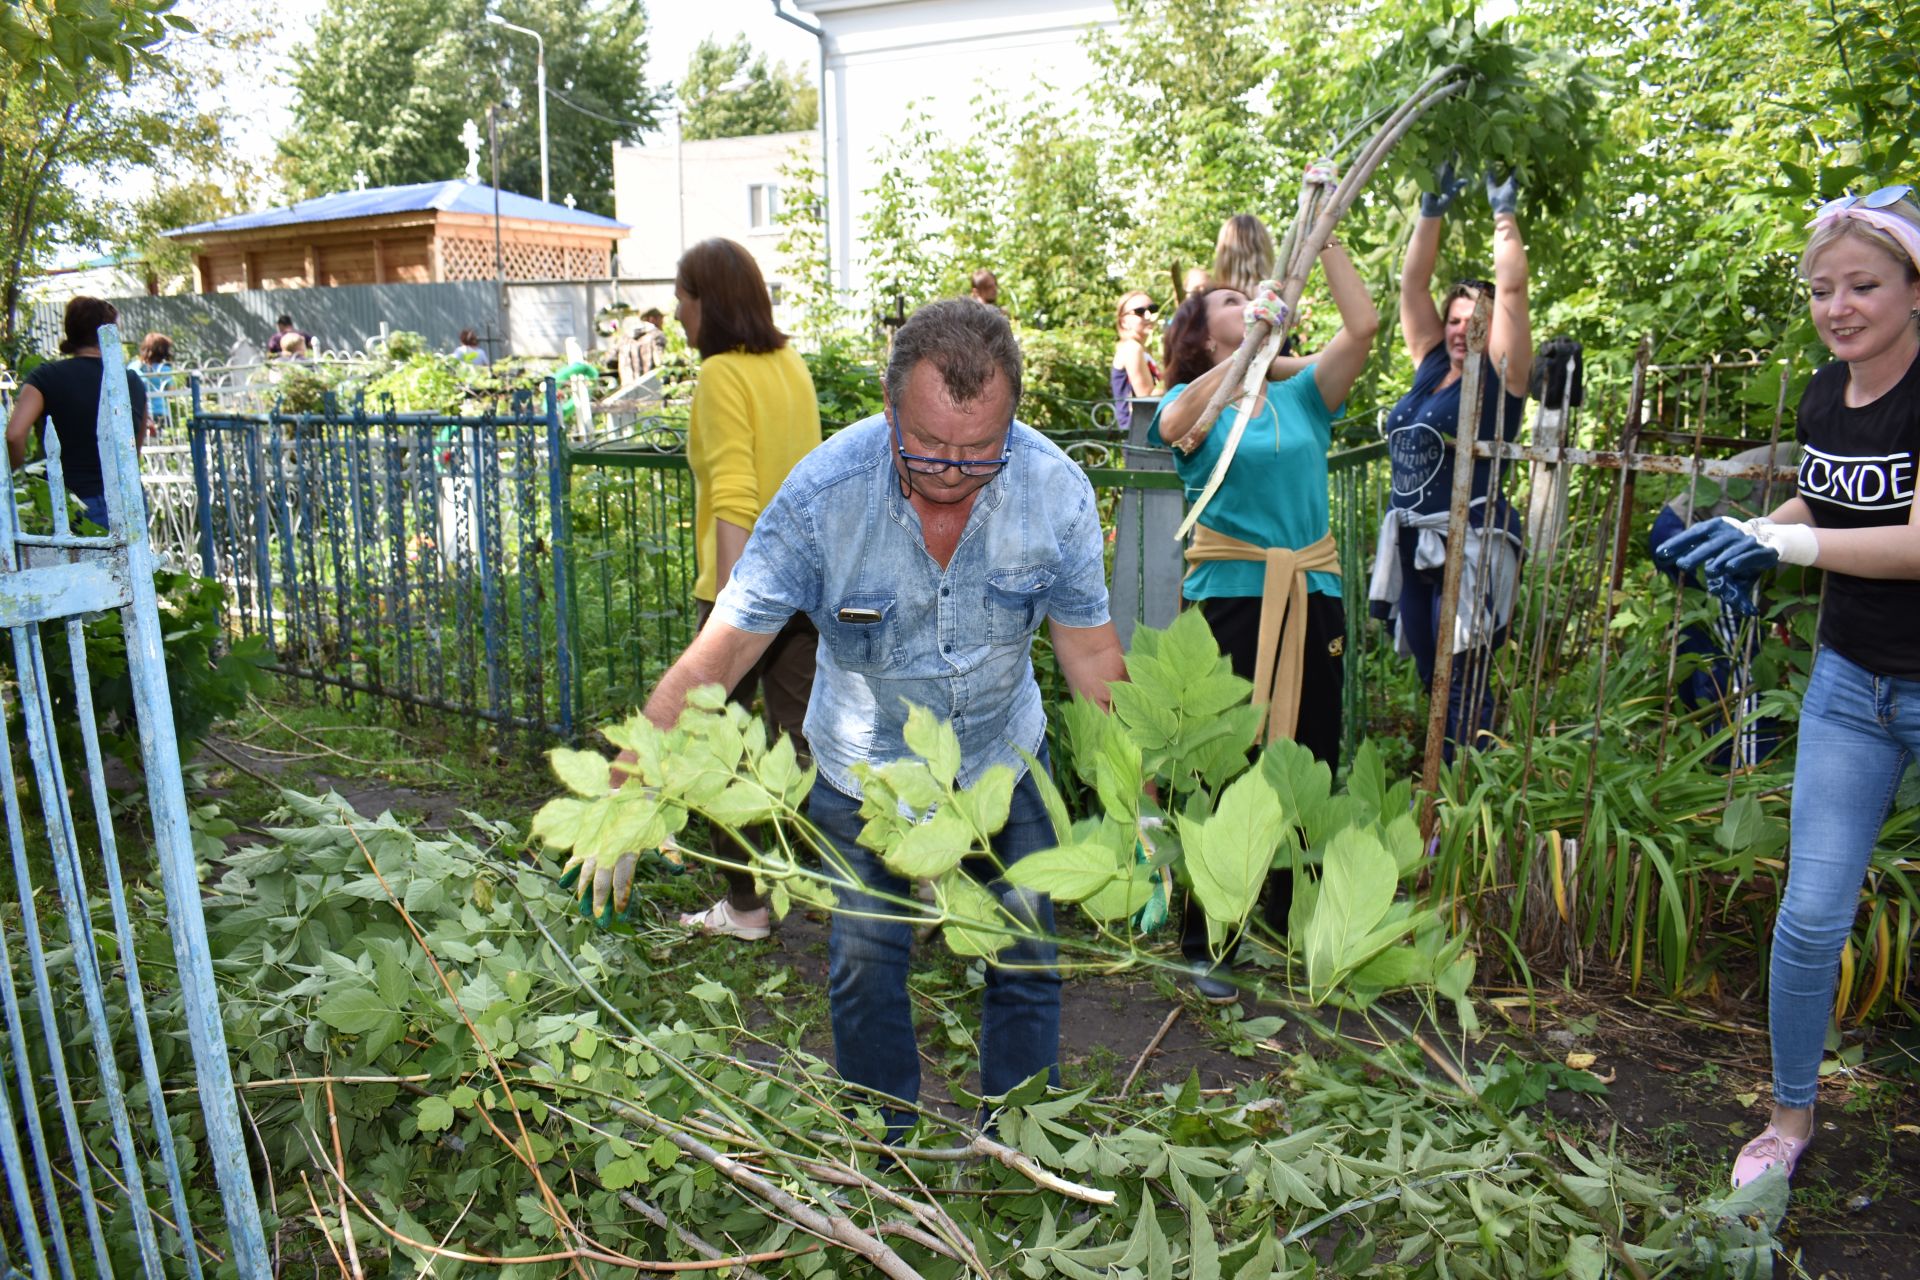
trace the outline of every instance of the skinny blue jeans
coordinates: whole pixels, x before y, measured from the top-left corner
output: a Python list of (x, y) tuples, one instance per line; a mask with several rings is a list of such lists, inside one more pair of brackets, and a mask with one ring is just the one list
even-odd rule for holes
[[(808, 818), (837, 848), (851, 882), (839, 885), (829, 941), (829, 999), (837, 1070), (844, 1079), (905, 1102), (918, 1101), (920, 1062), (906, 982), (915, 920), (912, 909), (875, 895), (911, 899), (911, 884), (887, 870), (878, 855), (858, 845), (861, 804), (818, 779), (809, 798)], [(995, 880), (992, 867), (969, 867), (1015, 916), (1043, 936), (1017, 939), (988, 964), (979, 1045), (982, 1094), (999, 1096), (1043, 1070), (1057, 1086), (1061, 982), (1057, 969), (1051, 899)], [(1023, 776), (1013, 794), (1008, 822), (992, 844), (1004, 865), (1057, 843), (1038, 790), (1030, 776)], [(887, 1108), (889, 1138), (899, 1138), (912, 1123), (909, 1114)]]
[(1820, 647), (1802, 704), (1793, 793), (1788, 881), (1775, 927), (1770, 967), (1769, 1014), (1776, 1104), (1801, 1109), (1815, 1103), (1819, 1065), (1834, 1004), (1839, 956), (1856, 918), (1866, 868), (1905, 768), (1920, 749), (1920, 682), (1875, 675), (1828, 647)]

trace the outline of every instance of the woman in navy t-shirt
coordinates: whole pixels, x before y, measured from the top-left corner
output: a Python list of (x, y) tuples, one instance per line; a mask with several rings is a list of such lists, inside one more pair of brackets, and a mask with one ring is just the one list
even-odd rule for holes
[[(1456, 626), (1439, 616), (1444, 565), (1445, 522), (1453, 488), (1453, 464), (1470, 319), (1481, 292), (1492, 293), (1493, 307), (1482, 376), (1476, 436), (1481, 439), (1512, 438), (1519, 426), (1532, 363), (1527, 257), (1515, 215), (1518, 192), (1514, 177), (1497, 182), (1490, 171), (1485, 185), (1494, 220), (1494, 282), (1460, 281), (1450, 288), (1437, 308), (1431, 290), (1446, 212), (1466, 185), (1448, 163), (1436, 175), (1438, 191), (1424, 195), (1404, 263), (1400, 293), (1400, 327), (1416, 371), (1413, 387), (1391, 410), (1385, 423), (1392, 479), (1390, 520), (1397, 524), (1400, 590), (1396, 602), (1402, 643), (1414, 656), (1422, 683), (1431, 686), (1443, 636), (1454, 663), (1447, 726), (1448, 751), (1468, 733), (1467, 697), (1473, 697), (1472, 732), (1489, 729), (1492, 710), (1487, 674), (1491, 650), (1504, 640), (1505, 626), (1496, 628), (1488, 641), (1454, 653)], [(1472, 525), (1510, 529), (1517, 543), (1516, 519), (1499, 493), (1490, 493), (1491, 459), (1474, 464)], [(1508, 617), (1511, 600), (1463, 600), (1458, 613), (1461, 618)], [(1475, 637), (1484, 629), (1471, 624), (1464, 633)]]
[(1920, 649), (1913, 637), (1920, 614), (1920, 502), (1916, 502), (1916, 473), (1920, 468), (1920, 208), (1909, 186), (1896, 186), (1831, 202), (1820, 210), (1800, 266), (1816, 331), (1837, 360), (1816, 371), (1799, 403), (1798, 434), (1803, 447), (1796, 494), (1763, 520), (1702, 522), (1659, 547), (1659, 555), (1748, 592), (1757, 573), (1777, 563), (1815, 566), (1825, 575), (1814, 667), (1802, 700), (1793, 790), (1788, 880), (1775, 927), (1770, 960), (1769, 1006), (1774, 1102), (1770, 1124), (1737, 1155), (1732, 1175), (1737, 1187), (1776, 1165), (1791, 1170), (1813, 1135), (1813, 1109), (1841, 953), (1856, 921), (1865, 874), (1900, 779), (1920, 751)]
[[(78, 501), (87, 520), (103, 528), (108, 524), (108, 509), (97, 433), (104, 365), (97, 334), (101, 326), (118, 322), (117, 310), (103, 299), (79, 295), (68, 302), (63, 321), (62, 359), (36, 365), (19, 387), (5, 433), (11, 466), (17, 467), (25, 463), (28, 445), (35, 426), (49, 420), (60, 442), (63, 477), (68, 494)], [(136, 372), (129, 368), (125, 374), (137, 449), (142, 443), (148, 408), (146, 387)]]

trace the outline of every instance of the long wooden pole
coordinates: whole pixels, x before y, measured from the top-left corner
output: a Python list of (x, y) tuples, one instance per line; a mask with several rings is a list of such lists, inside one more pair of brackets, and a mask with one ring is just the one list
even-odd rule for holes
[(1460, 384), (1461, 394), (1456, 433), (1448, 531), (1448, 548), (1439, 611), (1422, 782), (1423, 797), (1421, 823), (1422, 840), (1432, 840), (1437, 812), (1437, 788), (1447, 732), (1448, 706), (1452, 688), (1454, 644), (1474, 467), (1473, 447), (1481, 412), (1483, 369), (1492, 305), (1491, 292), (1483, 291), (1477, 295), (1467, 334), (1467, 351)]

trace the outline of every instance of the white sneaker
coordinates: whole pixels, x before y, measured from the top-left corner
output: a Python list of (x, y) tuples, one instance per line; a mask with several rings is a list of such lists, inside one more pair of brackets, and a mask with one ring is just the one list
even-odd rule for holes
[(727, 899), (722, 898), (704, 911), (684, 914), (679, 917), (679, 923), (684, 927), (711, 935), (732, 937), (742, 940), (754, 941), (768, 938), (771, 932), (769, 911), (764, 907), (754, 912), (736, 912)]

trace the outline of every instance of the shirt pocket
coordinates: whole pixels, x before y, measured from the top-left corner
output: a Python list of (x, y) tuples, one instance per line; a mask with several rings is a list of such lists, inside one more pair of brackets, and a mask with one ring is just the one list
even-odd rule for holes
[(996, 570), (986, 577), (985, 611), (989, 644), (999, 645), (1026, 642), (1046, 615), (1046, 608), (1058, 574), (1043, 566)]
[[(839, 598), (825, 619), (824, 636), (837, 664), (844, 669), (859, 673), (875, 673), (891, 669), (900, 663), (900, 629), (896, 606), (896, 596), (892, 593), (852, 593)], [(878, 620), (849, 620), (863, 615), (879, 614)]]

